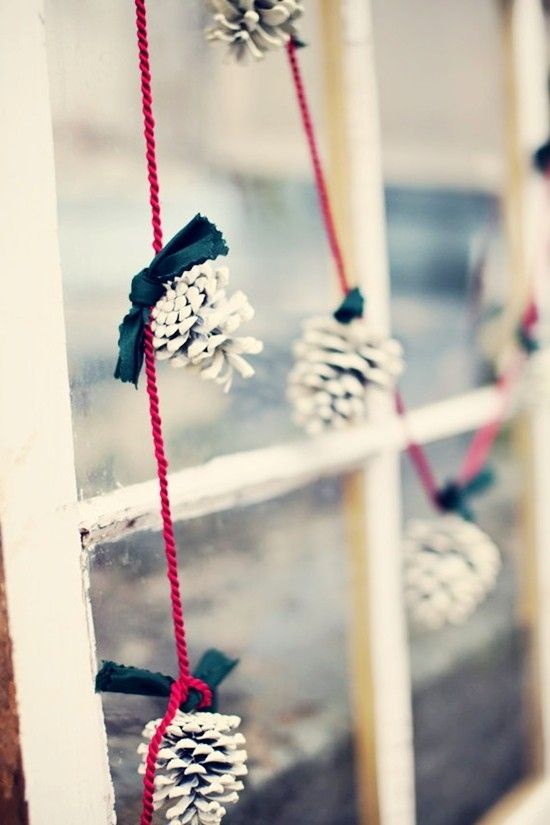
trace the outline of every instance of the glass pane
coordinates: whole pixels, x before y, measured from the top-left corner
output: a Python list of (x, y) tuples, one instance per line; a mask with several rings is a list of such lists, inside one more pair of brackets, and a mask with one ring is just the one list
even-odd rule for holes
[(411, 405), (425, 404), (481, 384), (489, 377), (488, 355), (493, 346), (491, 330), (482, 328), (502, 302), (509, 285), (498, 205), (503, 186), (503, 153), (504, 127), (501, 46), (498, 5), (470, 0), (455, 4), (428, 2), (420, 15), (415, 4), (390, 0), (373, 0), (380, 95), (394, 330), (405, 346), (407, 366), (402, 382), (405, 398)]
[[(490, 490), (471, 501), (478, 526), (490, 536), (499, 548), (502, 558), (502, 567), (495, 589), (465, 623), (436, 630), (421, 629), (411, 620), (410, 639), (413, 685), (414, 737), (418, 825), (472, 825), (502, 797), (535, 771), (539, 744), (534, 731), (540, 729), (533, 672), (533, 630), (523, 610), (522, 577), (528, 564), (526, 540), (520, 519), (521, 473), (518, 458), (514, 451), (512, 431), (508, 430), (500, 437), (491, 460), (497, 478)], [(455, 473), (470, 435), (442, 441), (427, 448), (442, 483)], [(404, 507), (406, 518), (434, 518), (408, 460), (403, 458)]]
[[(246, 333), (264, 339), (265, 353), (254, 358), (258, 376), (248, 382), (241, 380), (227, 397), (215, 387), (162, 365), (159, 369), (162, 404), (172, 468), (200, 463), (220, 453), (252, 448), (300, 434), (292, 427), (285, 399), (285, 382), (290, 363), (290, 342), (297, 336), (301, 318), (331, 308), (333, 300), (331, 275), (307, 155), (284, 53), (271, 55), (264, 63), (246, 67), (233, 65), (224, 58), (223, 49), (205, 45), (202, 31), (206, 20), (204, 4), (172, 0), (151, 6), (149, 18), (158, 136), (158, 149), (166, 239), (199, 210), (218, 222), (229, 242), (233, 289), (244, 288), (257, 312)], [(112, 380), (119, 321), (126, 311), (130, 277), (150, 261), (151, 254), (133, 11), (133, 4), (104, 1), (81, 5), (67, 0), (47, 1), (49, 54), (53, 107), (62, 259), (79, 486), (86, 497), (119, 485), (142, 481), (153, 474), (150, 451), (136, 448), (147, 440), (148, 426), (145, 397)], [(323, 112), (320, 98), (319, 38), (314, 35), (316, 3), (309, 3), (303, 34), (312, 45), (302, 55), (316, 113)]]
[[(181, 557), (192, 661), (211, 645), (242, 661), (220, 692), (221, 710), (241, 715), (248, 744), (250, 777), (241, 802), (225, 817), (228, 825), (274, 822), (284, 825), (306, 822), (310, 825), (358, 825), (354, 779), (354, 755), (346, 648), (349, 590), (345, 559), (346, 533), (341, 481), (320, 482), (278, 500), (179, 524), (177, 534)], [(96, 548), (91, 561), (91, 596), (100, 657), (173, 674), (175, 667), (162, 544), (159, 534), (141, 533), (120, 542)], [(163, 713), (164, 700), (103, 695), (120, 825), (135, 823), (140, 794), (136, 750), (143, 723)]]

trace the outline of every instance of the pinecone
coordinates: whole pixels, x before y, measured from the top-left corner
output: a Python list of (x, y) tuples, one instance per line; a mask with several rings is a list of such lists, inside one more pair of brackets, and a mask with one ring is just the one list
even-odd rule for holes
[(295, 422), (310, 434), (315, 434), (329, 428), (338, 428), (365, 418), (367, 413), (366, 389), (368, 385), (391, 389), (403, 368), (402, 347), (397, 341), (373, 333), (362, 319), (357, 319), (348, 324), (342, 324), (332, 317), (316, 317), (305, 322), (302, 338), (293, 346), (296, 362), (288, 377), (288, 398), (293, 404)]
[[(206, 712), (186, 713), (179, 711), (168, 728), (162, 741), (156, 765), (154, 803), (155, 809), (167, 807), (166, 817), (174, 825), (219, 825), (226, 812), (224, 804), (238, 801), (238, 793), (244, 787), (240, 778), (247, 774), (245, 763), (247, 756), (246, 751), (237, 749), (245, 743), (244, 735), (236, 731), (241, 721), (239, 717)], [(143, 732), (145, 738), (150, 741), (161, 719), (148, 722)], [(148, 744), (142, 742), (137, 749), (143, 760), (138, 770), (144, 775)]]
[(500, 553), (493, 541), (476, 525), (454, 514), (449, 514), (432, 521), (414, 521), (409, 524), (403, 543), (405, 600), (414, 623), (426, 629), (437, 629), (447, 624), (460, 624), (466, 621), (494, 587), (501, 565)]
[(255, 372), (243, 356), (258, 353), (262, 350), (262, 343), (253, 337), (234, 337), (235, 332), (243, 321), (250, 320), (255, 314), (242, 290), (235, 292), (229, 299), (224, 289), (228, 282), (228, 269), (205, 264), (194, 267), (166, 285), (165, 295), (157, 303), (151, 312), (152, 320), (151, 327), (154, 333), (153, 344), (158, 360), (170, 360), (173, 367), (186, 367), (199, 373), (203, 379), (210, 379), (223, 386), (225, 392), (230, 390), (234, 369), (244, 378), (252, 376)]
[(214, 15), (214, 25), (206, 31), (206, 38), (211, 41), (219, 40), (228, 44), (230, 52), (237, 60), (241, 60), (249, 54), (260, 60), (270, 50), (282, 47), (297, 36), (295, 25), (304, 12), (303, 0), (207, 0), (207, 4)]

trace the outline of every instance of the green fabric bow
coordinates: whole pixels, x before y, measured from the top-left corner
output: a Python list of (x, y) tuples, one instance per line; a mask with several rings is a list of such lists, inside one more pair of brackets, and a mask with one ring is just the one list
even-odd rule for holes
[[(175, 680), (171, 677), (160, 673), (138, 668), (121, 665), (111, 661), (104, 661), (96, 677), (95, 688), (97, 692), (107, 692), (134, 695), (168, 697)], [(201, 658), (194, 673), (195, 677), (200, 679), (210, 687), (213, 697), (212, 704), (208, 710), (214, 712), (217, 707), (217, 699), (215, 689), (232, 670), (238, 664), (238, 660), (230, 659), (216, 649), (210, 649)], [(201, 694), (192, 687), (187, 698), (180, 708), (182, 711), (189, 712), (197, 708), (201, 700)]]
[(469, 504), (469, 500), (470, 496), (482, 493), (488, 489), (493, 483), (495, 478), (492, 468), (485, 467), (480, 470), (478, 474), (469, 481), (464, 484), (460, 484), (456, 482), (449, 482), (437, 493), (437, 503), (441, 509), (447, 512), (454, 512), (460, 515), (465, 519), (469, 521), (475, 521), (474, 516)]
[(349, 324), (352, 320), (363, 317), (365, 300), (359, 288), (352, 288), (346, 295), (342, 303), (332, 316), (338, 321), (343, 324)]
[(532, 355), (540, 349), (540, 345), (536, 338), (532, 336), (528, 330), (524, 326), (520, 325), (516, 331), (516, 338), (521, 349), (528, 355)]
[(132, 306), (119, 327), (119, 355), (114, 376), (124, 382), (133, 382), (136, 388), (144, 357), (144, 337), (150, 309), (163, 296), (165, 284), (194, 266), (227, 254), (228, 248), (221, 232), (207, 218), (198, 214), (170, 240), (158, 253), (147, 268), (143, 270), (132, 279), (130, 295)]

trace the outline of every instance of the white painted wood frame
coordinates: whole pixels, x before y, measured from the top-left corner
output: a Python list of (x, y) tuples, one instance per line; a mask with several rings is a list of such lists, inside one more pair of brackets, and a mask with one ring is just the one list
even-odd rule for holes
[[(365, 655), (370, 657), (370, 684), (374, 729), (371, 734), (375, 747), (377, 815), (383, 825), (413, 825), (415, 820), (414, 767), (412, 740), (412, 698), (405, 611), (402, 597), (400, 452), (387, 443), (365, 464), (364, 505), (364, 547), (367, 555), (364, 608), (364, 624), (369, 630), (364, 639)], [(382, 164), (381, 134), (371, 0), (341, 0), (341, 52), (349, 173), (349, 196), (355, 276), (367, 299), (366, 310), (368, 322), (381, 333), (390, 335), (390, 288)], [(369, 419), (374, 426), (384, 427), (394, 414), (394, 398), (373, 391), (369, 400)]]
[[(31, 825), (48, 825), (55, 822), (106, 825), (112, 821), (112, 799), (100, 702), (93, 692), (95, 661), (78, 529), (86, 547), (159, 525), (157, 487), (154, 481), (124, 488), (77, 505), (58, 253), (52, 142), (41, 0), (2, 0), (0, 7), (0, 100), (4, 112), (0, 152), (1, 205), (0, 246), (4, 273), (0, 289), (2, 306), (13, 308), (0, 326), (0, 375), (4, 389), (0, 395), (0, 515), (27, 788)], [(366, 619), (373, 676), (380, 825), (411, 825), (415, 823), (409, 675), (403, 608), (400, 596), (400, 483), (397, 459), (406, 442), (404, 427), (387, 402), (372, 402), (372, 422), (352, 430), (219, 458), (204, 465), (173, 473), (170, 480), (175, 515), (182, 520), (271, 498), (323, 477), (365, 467), (368, 478), (365, 496), (369, 615)], [(389, 331), (389, 296), (372, 23), (369, 0), (341, 0), (345, 103), (348, 119), (355, 253), (371, 316), (384, 331)], [(550, 817), (550, 567), (546, 545), (550, 536), (550, 508), (538, 505), (536, 525), (540, 598), (541, 677), (546, 765), (545, 779), (526, 792), (514, 810), (499, 820), (510, 825), (546, 825)], [(528, 99), (517, 118), (527, 154), (540, 136), (541, 78), (546, 75), (546, 59), (540, 46), (541, 19), (539, 0), (516, 0), (518, 83)], [(412, 412), (407, 425), (422, 444), (466, 432), (493, 418), (498, 408), (498, 395), (489, 386)], [(537, 501), (545, 506), (549, 483), (550, 451), (550, 415), (544, 411), (534, 415), (537, 449), (534, 472)], [(21, 283), (33, 296), (33, 327), (28, 326), (28, 304), (20, 302)]]
[(0, 521), (19, 716), (23, 765), (31, 825), (105, 825), (113, 820), (111, 785), (108, 770), (106, 742), (100, 699), (94, 692), (95, 665), (79, 538), (69, 390), (57, 232), (57, 213), (43, 9), (42, 0), (2, 0), (0, 7), (0, 96), (2, 115), (0, 138), (0, 252), (1, 256), (0, 303), (3, 309), (0, 335)]
[[(511, 26), (512, 61), (516, 117), (513, 125), (519, 161), (523, 166), (518, 197), (518, 212), (521, 224), (521, 240), (524, 267), (528, 277), (533, 280), (544, 323), (550, 320), (550, 266), (549, 251), (550, 227), (541, 223), (548, 220), (548, 186), (542, 183), (539, 175), (531, 169), (530, 159), (534, 150), (548, 138), (549, 128), (547, 31), (541, 3), (536, 0), (515, 0), (512, 11)], [(533, 446), (532, 453), (533, 537), (534, 541), (536, 583), (538, 587), (537, 643), (538, 677), (540, 681), (544, 783), (533, 795), (533, 800), (526, 799), (524, 813), (519, 807), (511, 821), (524, 823), (550, 821), (550, 524), (550, 508), (546, 505), (550, 485), (550, 410), (541, 406), (529, 416)], [(546, 240), (541, 249), (540, 236)]]

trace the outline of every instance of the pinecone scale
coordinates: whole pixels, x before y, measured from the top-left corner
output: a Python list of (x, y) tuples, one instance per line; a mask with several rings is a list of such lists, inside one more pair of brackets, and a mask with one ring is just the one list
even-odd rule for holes
[(320, 317), (308, 320), (304, 325), (303, 337), (294, 345), (295, 364), (288, 377), (288, 396), (293, 406), (295, 422), (309, 433), (314, 434), (329, 428), (338, 428), (365, 418), (367, 414), (367, 389), (369, 385), (391, 390), (403, 368), (402, 347), (397, 341), (375, 334), (361, 318), (344, 325), (331, 317)]
[(213, 15), (213, 26), (206, 30), (206, 38), (211, 41), (219, 41), (228, 44), (230, 52), (238, 61), (249, 55), (256, 59), (261, 59), (268, 51), (285, 46), (289, 41), (297, 36), (296, 23), (304, 12), (303, 0), (207, 0), (207, 4)]

